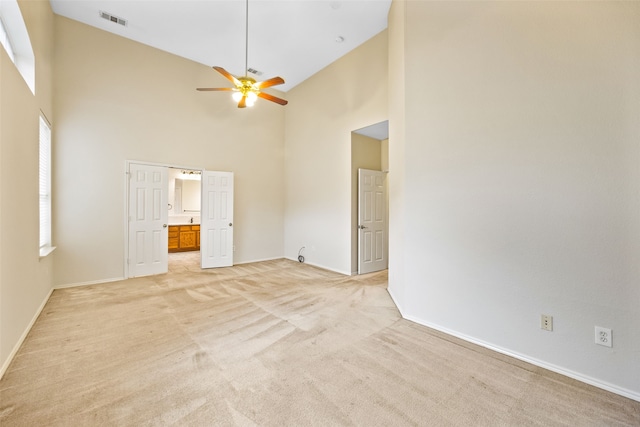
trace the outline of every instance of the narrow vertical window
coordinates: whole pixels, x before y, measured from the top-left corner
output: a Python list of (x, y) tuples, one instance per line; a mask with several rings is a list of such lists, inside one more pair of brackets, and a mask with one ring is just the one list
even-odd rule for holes
[(45, 256), (53, 250), (51, 234), (51, 226), (52, 222), (51, 217), (51, 129), (49, 124), (45, 118), (41, 115), (40, 117), (39, 136), (39, 234), (40, 255)]
[(33, 94), (35, 94), (35, 58), (32, 46), (20, 7), (17, 0), (0, 0), (0, 42), (11, 60), (15, 65), (27, 85)]
[(10, 41), (3, 21), (0, 16), (0, 43), (4, 48), (11, 60), (11, 61), (15, 63), (15, 56), (13, 48)]

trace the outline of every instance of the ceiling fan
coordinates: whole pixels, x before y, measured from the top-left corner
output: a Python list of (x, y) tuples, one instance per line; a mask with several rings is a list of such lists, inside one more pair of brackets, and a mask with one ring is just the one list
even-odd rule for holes
[(221, 67), (217, 66), (213, 66), (213, 68), (233, 83), (236, 87), (214, 88), (197, 88), (198, 91), (233, 91), (233, 98), (238, 104), (238, 108), (243, 108), (253, 106), (258, 97), (283, 105), (287, 105), (288, 101), (261, 91), (262, 89), (278, 85), (285, 83), (284, 79), (277, 77), (272, 78), (259, 82), (248, 76), (248, 0), (246, 0), (245, 45), (245, 77), (236, 77)]

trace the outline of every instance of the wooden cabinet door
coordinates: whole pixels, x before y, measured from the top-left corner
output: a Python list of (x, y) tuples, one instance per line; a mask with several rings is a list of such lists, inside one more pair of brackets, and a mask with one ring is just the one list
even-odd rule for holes
[(196, 250), (200, 250), (200, 225), (194, 225), (193, 227), (192, 225), (192, 230), (195, 232), (196, 236)]
[(196, 231), (189, 230), (183, 230), (181, 226), (180, 235), (180, 249), (185, 250), (190, 249), (195, 250), (196, 246)]
[(169, 252), (176, 252), (179, 247), (179, 227), (177, 226), (169, 226), (168, 239), (168, 246)]

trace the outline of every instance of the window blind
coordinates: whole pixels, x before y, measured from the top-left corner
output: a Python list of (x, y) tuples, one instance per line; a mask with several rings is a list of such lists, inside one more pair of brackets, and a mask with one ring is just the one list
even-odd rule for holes
[(41, 115), (40, 120), (39, 143), (39, 224), (40, 222), (39, 242), (40, 248), (52, 246), (51, 233), (51, 138), (51, 129), (45, 119)]

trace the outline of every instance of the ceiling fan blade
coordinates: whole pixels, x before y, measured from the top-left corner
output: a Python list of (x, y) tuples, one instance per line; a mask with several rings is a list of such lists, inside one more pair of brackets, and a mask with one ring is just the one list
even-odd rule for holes
[(279, 104), (284, 106), (288, 104), (288, 101), (285, 100), (263, 92), (258, 92), (257, 95), (259, 97)]
[(243, 96), (240, 100), (238, 104), (238, 108), (245, 108), (246, 106), (246, 101), (247, 97), (245, 96)]
[(196, 90), (201, 91), (232, 91), (236, 89), (234, 88), (196, 88)]
[(241, 82), (235, 77), (223, 68), (218, 66), (213, 66), (213, 70), (214, 69), (224, 76), (229, 80), (235, 84), (233, 85), (240, 86), (241, 86)]
[(267, 88), (273, 86), (283, 84), (286, 82), (280, 77), (275, 77), (264, 81), (255, 83), (254, 86), (255, 86), (259, 89)]

